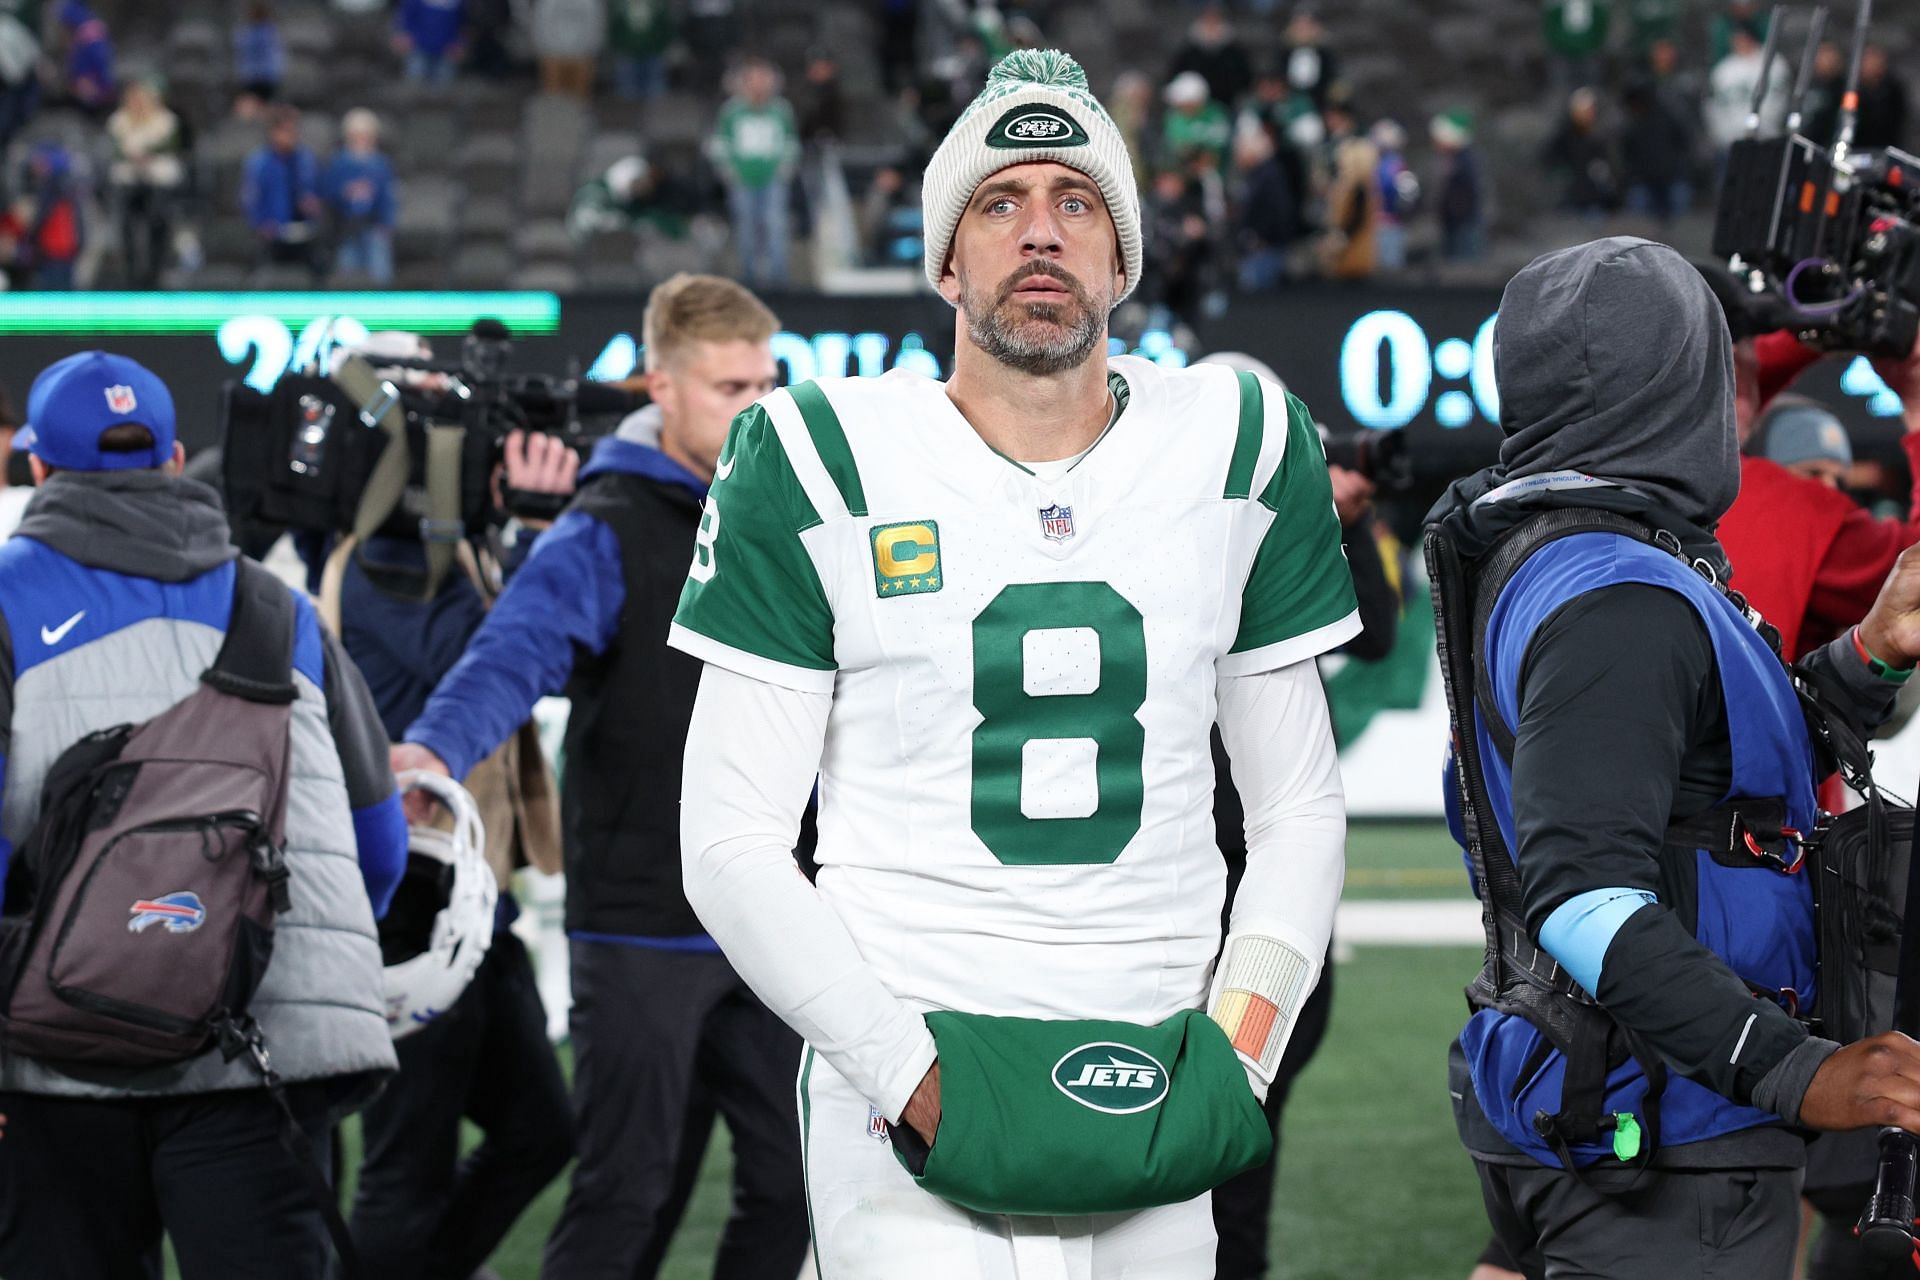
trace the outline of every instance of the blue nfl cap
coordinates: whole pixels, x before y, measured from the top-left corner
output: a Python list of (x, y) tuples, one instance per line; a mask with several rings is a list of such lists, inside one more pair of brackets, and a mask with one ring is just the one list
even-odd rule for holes
[(47, 394), (53, 385), (66, 370), (85, 358), (90, 353), (80, 352), (61, 359), (48, 366), (37, 375), (30, 387), (26, 403), (26, 415), (21, 434), (29, 434), (33, 423), (40, 414)]
[[(76, 471), (158, 468), (172, 459), (175, 440), (175, 408), (169, 391), (158, 377), (134, 360), (97, 350), (68, 357), (45, 370), (30, 388), (28, 403), (29, 450), (49, 466)], [(106, 452), (99, 447), (100, 436), (111, 427), (131, 423), (145, 427), (153, 435), (154, 447), (133, 452)]]

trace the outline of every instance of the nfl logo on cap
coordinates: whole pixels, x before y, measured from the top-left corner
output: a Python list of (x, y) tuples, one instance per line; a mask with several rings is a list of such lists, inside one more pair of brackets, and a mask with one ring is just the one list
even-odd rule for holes
[[(174, 457), (176, 444), (174, 404), (165, 383), (136, 361), (100, 350), (77, 353), (46, 368), (35, 380), (28, 396), (28, 416), (32, 431), (31, 453), (52, 468), (73, 471), (100, 471), (164, 467)], [(143, 443), (136, 433), (123, 433), (131, 447), (101, 447), (105, 432), (120, 427), (145, 427), (152, 444)]]

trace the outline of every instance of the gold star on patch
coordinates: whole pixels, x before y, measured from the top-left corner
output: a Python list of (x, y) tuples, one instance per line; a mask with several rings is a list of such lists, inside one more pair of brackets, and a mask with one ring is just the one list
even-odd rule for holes
[(939, 579), (934, 577), (929, 577), (926, 581), (926, 586), (931, 589), (939, 586)]
[(910, 585), (914, 587), (919, 587), (923, 581), (917, 577), (910, 580)]

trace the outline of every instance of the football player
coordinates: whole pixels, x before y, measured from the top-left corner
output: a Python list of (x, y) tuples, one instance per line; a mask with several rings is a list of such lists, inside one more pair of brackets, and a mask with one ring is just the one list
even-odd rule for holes
[[(670, 641), (706, 662), (686, 748), (682, 838), (687, 896), (746, 981), (808, 1041), (798, 1087), (809, 1204), (821, 1274), (831, 1277), (1210, 1277), (1215, 1247), (1207, 1190), (1268, 1152), (1258, 1104), (1325, 953), (1343, 872), (1344, 808), (1328, 714), (1313, 660), (1359, 630), (1323, 453), (1305, 406), (1255, 374), (1108, 356), (1107, 319), (1142, 274), (1140, 208), (1124, 139), (1069, 57), (1025, 50), (1002, 61), (925, 172), (926, 276), (957, 312), (954, 374), (945, 384), (902, 370), (871, 380), (824, 379), (774, 393), (735, 420), (705, 511)], [(1248, 867), (1222, 947), (1223, 866), (1212, 831), (1209, 735), (1217, 719), (1245, 805)], [(796, 872), (790, 850), (816, 774), (820, 791), (817, 887)]]

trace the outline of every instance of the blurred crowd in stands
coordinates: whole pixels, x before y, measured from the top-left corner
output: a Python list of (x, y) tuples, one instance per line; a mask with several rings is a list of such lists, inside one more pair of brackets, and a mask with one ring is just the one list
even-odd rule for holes
[[(1663, 231), (1709, 208), (1720, 158), (1746, 126), (1768, 18), (1756, 0), (1502, 0), (1538, 7), (1524, 106), (1504, 110), (1497, 156), (1480, 144), (1485, 90), (1404, 55), (1367, 81), (1347, 72), (1379, 54), (1355, 45), (1356, 13), (1276, 0), (1142, 10), (1167, 36), (1158, 47), (1099, 30), (1103, 9), (1084, 0), (842, 0), (829, 6), (750, 0), (186, 0), (177, 22), (136, 0), (0, 0), (0, 153), (6, 156), (0, 267), (12, 288), (343, 285), (642, 285), (669, 268), (727, 269), (758, 288), (813, 287), (850, 272), (863, 288), (911, 287), (919, 249), (918, 175), (930, 150), (997, 58), (1014, 47), (1097, 45), (1087, 69), (1133, 147), (1150, 241), (1143, 300), (1176, 318), (1213, 314), (1235, 293), (1275, 291), (1302, 279), (1434, 278), (1485, 258), (1532, 213), (1584, 220), (1638, 218)], [(1859, 143), (1874, 147), (1906, 138), (1907, 92), (1885, 47), (1863, 59)], [(1804, 131), (1830, 137), (1847, 60), (1832, 43), (1820, 49)], [(1780, 59), (1761, 111), (1763, 129), (1780, 129), (1793, 69)], [(1413, 110), (1384, 106), (1397, 77), (1423, 85)], [(1376, 0), (1359, 5), (1405, 25), (1409, 14)]]

